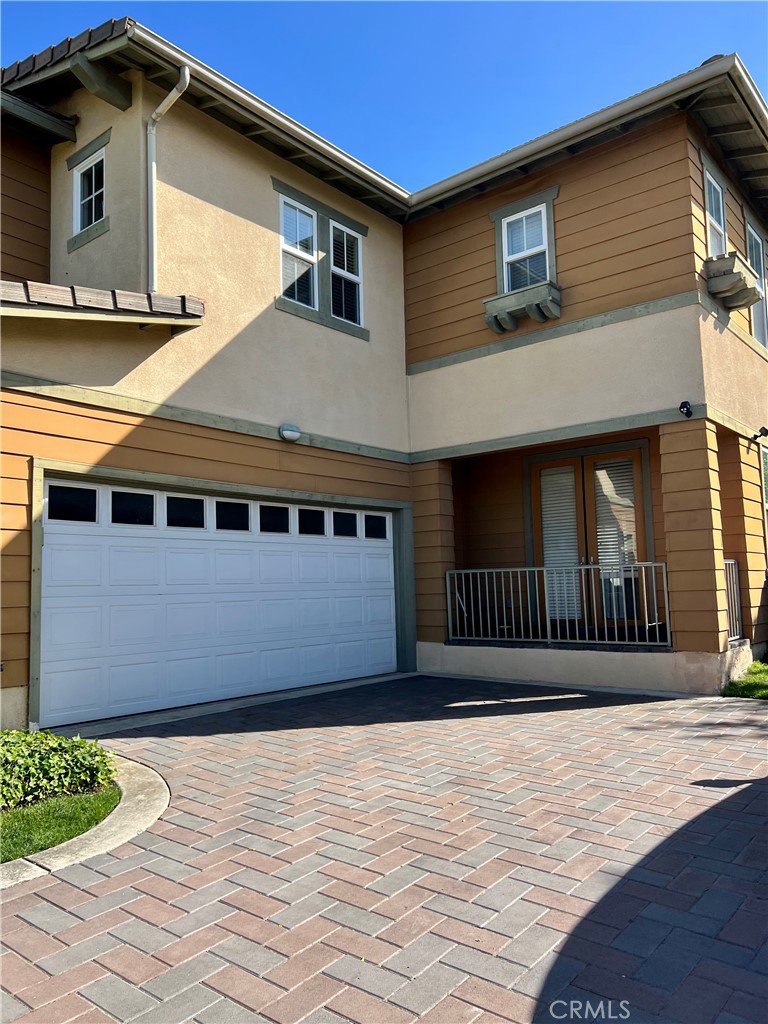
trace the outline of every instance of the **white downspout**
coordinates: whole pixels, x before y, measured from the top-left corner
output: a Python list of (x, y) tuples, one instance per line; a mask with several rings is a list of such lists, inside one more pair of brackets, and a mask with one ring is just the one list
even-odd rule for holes
[(180, 68), (178, 83), (164, 99), (151, 115), (147, 124), (147, 277), (148, 291), (152, 293), (157, 291), (157, 237), (156, 192), (157, 134), (157, 125), (159, 121), (189, 86), (190, 78), (190, 68), (185, 65)]

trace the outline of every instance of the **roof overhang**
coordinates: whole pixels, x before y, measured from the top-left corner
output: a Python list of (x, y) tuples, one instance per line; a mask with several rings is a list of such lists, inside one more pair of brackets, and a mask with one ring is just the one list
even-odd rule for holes
[(39, 103), (49, 104), (82, 84), (73, 69), (73, 64), (85, 54), (89, 63), (115, 75), (131, 70), (139, 70), (152, 82), (168, 92), (177, 84), (181, 66), (190, 68), (190, 84), (182, 99), (249, 139), (369, 206), (395, 219), (404, 219), (408, 209), (408, 192), (270, 105), (131, 19), (121, 19), (81, 35), (4, 69), (2, 87), (12, 93), (20, 92)]
[(82, 85), (84, 59), (95, 72), (115, 77), (136, 69), (167, 92), (178, 83), (180, 67), (189, 66), (191, 82), (182, 99), (238, 133), (370, 207), (399, 222), (419, 218), (621, 136), (676, 111), (687, 111), (717, 144), (757, 211), (768, 220), (768, 108), (738, 55), (719, 56), (686, 73), (515, 148), (412, 194), (132, 19), (126, 18), (91, 29), (2, 70), (3, 89), (46, 106)]
[(720, 145), (724, 158), (734, 166), (734, 175), (763, 215), (768, 219), (768, 107), (738, 56), (734, 54), (711, 59), (700, 67), (515, 148), (412, 194), (410, 198), (411, 217), (423, 216), (601, 144), (676, 111), (687, 111), (700, 123), (705, 132)]
[(28, 101), (21, 97), (2, 91), (0, 95), (0, 109), (4, 124), (21, 123), (26, 129), (30, 128), (52, 145), (62, 141), (76, 141), (76, 135), (74, 119), (65, 117)]

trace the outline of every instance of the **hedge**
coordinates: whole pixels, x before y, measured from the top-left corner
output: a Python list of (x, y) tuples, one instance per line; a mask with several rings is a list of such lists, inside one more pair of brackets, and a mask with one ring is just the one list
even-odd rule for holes
[(33, 732), (7, 730), (0, 732), (0, 810), (31, 804), (51, 797), (89, 792), (111, 783), (115, 775), (114, 756), (95, 742), (76, 737), (68, 738), (45, 731)]

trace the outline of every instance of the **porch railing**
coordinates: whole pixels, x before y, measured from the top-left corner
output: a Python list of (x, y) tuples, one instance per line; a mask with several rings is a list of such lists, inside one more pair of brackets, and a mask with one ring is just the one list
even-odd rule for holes
[(725, 570), (729, 642), (742, 638), (741, 605), (738, 562), (734, 559), (725, 559)]
[(447, 572), (448, 633), (451, 641), (534, 642), (668, 647), (670, 643), (668, 624), (668, 591), (666, 563), (646, 562), (620, 566), (594, 564), (563, 567), (539, 567), (456, 570)]

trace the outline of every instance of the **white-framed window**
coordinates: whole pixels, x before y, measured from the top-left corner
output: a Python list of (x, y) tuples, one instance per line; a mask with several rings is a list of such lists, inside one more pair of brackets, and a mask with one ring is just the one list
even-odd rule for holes
[(506, 218), (502, 222), (502, 238), (505, 288), (507, 292), (512, 292), (546, 282), (549, 278), (547, 242), (547, 212), (546, 205), (540, 205)]
[(726, 219), (725, 208), (725, 190), (709, 171), (705, 169), (705, 196), (708, 256), (713, 257), (725, 254), (727, 250)]
[(331, 272), (331, 313), (333, 317), (361, 326), (363, 322), (362, 304), (363, 300), (362, 283), (362, 240), (360, 235), (350, 229), (331, 221), (330, 226)]
[(281, 196), (281, 234), (282, 242), (281, 263), (282, 283), (281, 288), (283, 297), (311, 309), (317, 309), (317, 264), (318, 260), (317, 241), (317, 219), (314, 211), (293, 200)]
[(761, 300), (751, 306), (752, 333), (756, 340), (768, 348), (768, 312), (766, 298), (766, 276), (765, 245), (764, 240), (748, 222), (746, 226), (747, 244), (747, 255), (749, 264), (755, 272), (762, 296)]
[(105, 219), (105, 150), (101, 149), (73, 169), (73, 233), (77, 234)]

